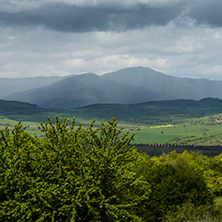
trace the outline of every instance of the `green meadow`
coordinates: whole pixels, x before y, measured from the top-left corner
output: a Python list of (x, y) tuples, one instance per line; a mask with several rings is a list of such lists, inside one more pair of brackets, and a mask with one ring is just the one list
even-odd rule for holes
[(134, 142), (137, 143), (161, 143), (159, 144), (167, 143), (185, 145), (218, 145), (222, 144), (222, 124), (208, 125), (204, 125), (198, 124), (194, 125), (189, 122), (185, 122), (185, 123), (168, 126), (169, 125), (162, 125), (155, 127), (149, 126), (138, 129), (136, 133)]
[[(154, 143), (163, 144), (192, 145), (215, 146), (222, 144), (222, 123), (216, 123), (215, 120), (220, 119), (222, 115), (215, 115), (206, 117), (180, 120), (180, 123), (172, 124), (172, 120), (171, 122), (163, 124), (160, 120), (160, 124), (151, 125), (140, 122), (123, 121), (119, 120), (119, 126), (123, 126), (125, 130), (129, 130), (131, 133), (135, 133), (135, 135), (133, 143), (138, 144), (150, 144)], [(0, 116), (0, 128), (9, 127), (9, 129), (14, 127), (20, 120), (24, 126), (27, 126), (27, 131), (31, 133), (36, 132), (38, 135), (39, 133), (38, 127), (40, 122), (46, 122), (48, 117), (54, 121), (56, 115), (58, 114), (59, 118), (68, 118), (72, 119), (75, 115), (75, 125), (77, 126), (81, 123), (85, 127), (89, 126), (94, 119), (96, 119), (95, 126), (96, 127), (100, 125), (102, 118), (90, 117), (84, 116), (79, 113), (61, 112), (59, 114), (55, 112), (49, 112), (45, 113), (28, 115), (16, 115)]]

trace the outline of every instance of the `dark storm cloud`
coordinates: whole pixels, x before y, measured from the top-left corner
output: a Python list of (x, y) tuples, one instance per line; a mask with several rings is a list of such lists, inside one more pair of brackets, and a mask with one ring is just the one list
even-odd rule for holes
[(42, 26), (54, 30), (66, 32), (87, 32), (92, 31), (123, 30), (141, 28), (152, 25), (166, 25), (170, 21), (179, 16), (182, 10), (182, 5), (180, 4), (158, 7), (151, 6), (143, 4), (137, 4), (133, 7), (109, 6), (109, 7), (105, 5), (89, 6), (64, 5), (66, 4), (52, 4), (42, 5), (38, 8), (20, 11), (11, 13), (13, 12), (0, 11), (0, 24), (6, 26)]
[(190, 16), (191, 17), (196, 20), (197, 24), (205, 24), (214, 27), (218, 27), (222, 26), (222, 11), (221, 13), (222, 7), (222, 1), (220, 0), (204, 0), (200, 1), (197, 1), (193, 6), (191, 9), (189, 14)]

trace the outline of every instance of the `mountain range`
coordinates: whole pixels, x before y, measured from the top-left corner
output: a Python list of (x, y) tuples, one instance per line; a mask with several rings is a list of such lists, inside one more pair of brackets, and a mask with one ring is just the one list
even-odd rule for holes
[[(215, 81), (204, 79), (181, 78), (168, 75), (155, 71), (149, 68), (139, 67), (125, 68), (115, 72), (105, 74), (101, 76), (92, 73), (88, 73), (80, 75), (73, 75), (66, 77), (43, 77), (45, 81), (39, 80), (38, 84), (29, 84), (23, 79), (13, 79), (12, 84), (8, 81), (6, 83), (0, 79), (0, 88), (1, 98), (8, 100), (13, 100), (32, 103), (41, 107), (54, 108), (76, 108), (96, 104), (133, 104), (144, 103), (150, 101), (185, 99), (199, 100), (207, 97), (222, 98), (222, 81)], [(13, 84), (16, 85), (12, 91), (8, 90)]]
[(0, 99), (2, 99), (10, 95), (10, 94), (17, 93), (17, 92), (29, 90), (35, 88), (44, 87), (61, 79), (62, 77), (55, 76), (49, 77), (43, 77), (39, 76), (40, 77), (17, 78), (0, 78)]

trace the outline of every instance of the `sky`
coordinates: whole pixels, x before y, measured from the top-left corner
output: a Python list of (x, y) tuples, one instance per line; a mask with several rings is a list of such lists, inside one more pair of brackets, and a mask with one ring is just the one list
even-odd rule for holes
[(166, 74), (181, 77), (204, 78), (216, 80), (222, 80), (222, 1), (218, 0), (0, 0), (0, 78), (6, 78), (42, 76), (61, 76), (92, 72), (100, 75), (106, 73), (129, 67), (141, 66), (148, 67)]

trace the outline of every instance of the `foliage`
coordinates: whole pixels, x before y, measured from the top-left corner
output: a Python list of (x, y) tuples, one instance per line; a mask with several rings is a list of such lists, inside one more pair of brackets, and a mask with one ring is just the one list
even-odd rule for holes
[(187, 163), (194, 169), (204, 176), (209, 188), (210, 188), (211, 192), (217, 196), (222, 196), (222, 153), (218, 156), (213, 157), (209, 157), (201, 154), (202, 153), (193, 152), (189, 153), (188, 151), (184, 151), (181, 155), (175, 152), (171, 152), (170, 154), (165, 154), (159, 157), (156, 161), (160, 161), (162, 163), (168, 163), (175, 164), (178, 160), (183, 161)]
[(206, 221), (221, 222), (222, 220), (222, 212), (220, 207), (210, 205), (204, 206), (196, 206), (190, 202), (188, 202), (180, 206), (179, 206), (175, 212), (168, 212), (168, 213), (165, 218), (164, 221), (169, 222), (183, 222), (190, 221), (201, 222)]
[(216, 196), (222, 196), (222, 154), (218, 155), (220, 156), (216, 156), (212, 158), (210, 158), (209, 164), (209, 168), (206, 168), (205, 172), (204, 173), (206, 178), (207, 178), (209, 185), (210, 185), (213, 192)]
[[(70, 123), (69, 119), (61, 119), (57, 117), (54, 125), (49, 118), (47, 124), (40, 123), (41, 136), (33, 136), (26, 132), (26, 128), (19, 122), (11, 132), (8, 127), (0, 131), (0, 221), (103, 221), (155, 221), (169, 219), (171, 214), (178, 218), (182, 218), (185, 212), (191, 218), (205, 218), (202, 213), (205, 208), (212, 218), (220, 216), (221, 211), (213, 207), (213, 198), (212, 193), (221, 196), (221, 169), (222, 156), (209, 157), (196, 153), (185, 152), (181, 154), (174, 152), (151, 158), (147, 155), (138, 153), (135, 148), (128, 146), (134, 137), (117, 126), (117, 122), (113, 119), (106, 123), (102, 121), (100, 127), (95, 127), (94, 120), (89, 127), (75, 126), (75, 118)], [(191, 211), (196, 208), (196, 213)]]
[(0, 221), (112, 221), (116, 220), (125, 221), (140, 221), (137, 210), (143, 208), (142, 203), (147, 200), (150, 191), (149, 186), (141, 177), (136, 177), (132, 169), (138, 155), (134, 148), (126, 149), (127, 146), (133, 138), (126, 133), (122, 136), (122, 129), (117, 130), (116, 126), (117, 122), (113, 119), (106, 125), (103, 121), (100, 128), (94, 129), (92, 122), (91, 126), (85, 129), (80, 126), (75, 129), (74, 119), (69, 127), (68, 119), (60, 120), (57, 118), (54, 126), (50, 119), (48, 123), (40, 124), (40, 129), (44, 133), (44, 137), (40, 140), (37, 136), (33, 137), (26, 133), (20, 122), (14, 129), (11, 135), (7, 128), (1, 131), (1, 137), (0, 150), (1, 154), (0, 169)]
[(140, 174), (142, 174), (151, 187), (151, 192), (149, 195), (150, 198), (146, 205), (147, 210), (146, 221), (156, 221), (164, 217), (168, 211), (174, 212), (177, 211), (177, 207), (189, 201), (196, 206), (204, 205), (213, 203), (213, 196), (210, 191), (205, 180), (201, 171), (192, 166), (191, 162), (190, 162), (180, 154), (174, 153), (166, 154), (160, 157), (156, 157), (148, 161), (147, 165), (143, 165)]

